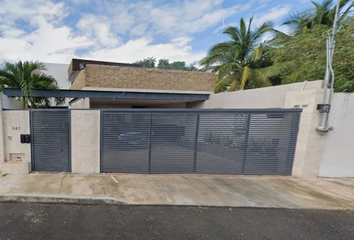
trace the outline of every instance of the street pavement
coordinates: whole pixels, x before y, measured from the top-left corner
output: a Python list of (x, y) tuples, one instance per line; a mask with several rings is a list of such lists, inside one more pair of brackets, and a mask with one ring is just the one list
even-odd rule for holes
[(354, 211), (346, 210), (339, 211), (335, 210), (308, 210), (260, 208), (199, 207), (167, 206), (91, 205), (58, 204), (0, 203), (0, 240), (11, 239), (86, 239), (167, 239), (273, 239), (337, 239), (354, 239)]

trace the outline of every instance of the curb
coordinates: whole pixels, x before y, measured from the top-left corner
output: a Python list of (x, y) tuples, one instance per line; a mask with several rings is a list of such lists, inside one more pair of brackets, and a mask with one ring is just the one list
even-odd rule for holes
[(15, 194), (7, 194), (3, 195), (0, 195), (0, 202), (24, 203), (64, 203), (73, 204), (96, 205), (128, 205), (125, 201), (121, 199), (112, 197), (98, 197), (76, 196), (53, 195), (33, 195), (29, 194), (25, 195)]
[(31, 203), (64, 204), (92, 205), (104, 205), (137, 206), (161, 207), (165, 206), (172, 207), (188, 207), (211, 208), (234, 208), (257, 209), (277, 209), (300, 210), (342, 210), (346, 211), (348, 210), (352, 211), (354, 208), (348, 207), (337, 207), (325, 208), (307, 207), (309, 208), (301, 207), (290, 207), (278, 206), (256, 205), (251, 206), (241, 205), (224, 206), (214, 205), (206, 205), (184, 204), (144, 204), (130, 203), (125, 200), (119, 198), (111, 197), (96, 197), (78, 196), (56, 195), (35, 195), (29, 194), (25, 195), (17, 194), (5, 194), (0, 196), (0, 203)]

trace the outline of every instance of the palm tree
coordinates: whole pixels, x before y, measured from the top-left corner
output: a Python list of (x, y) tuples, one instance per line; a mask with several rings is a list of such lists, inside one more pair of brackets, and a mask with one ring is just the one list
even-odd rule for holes
[(264, 66), (268, 66), (266, 56), (266, 47), (261, 42), (263, 36), (267, 33), (274, 30), (270, 22), (265, 23), (253, 30), (251, 29), (253, 17), (252, 16), (247, 26), (243, 18), (241, 18), (239, 27), (229, 27), (222, 33), (230, 37), (229, 41), (220, 43), (213, 46), (209, 51), (207, 56), (200, 61), (200, 64), (207, 70), (212, 70), (212, 72), (216, 73), (216, 81), (215, 92), (242, 90), (252, 88), (270, 86), (269, 75), (263, 71)]
[[(23, 108), (30, 107), (30, 108), (49, 107), (50, 103), (50, 98), (46, 98), (32, 97), (31, 95), (33, 90), (38, 89), (44, 89), (56, 91), (59, 90), (56, 80), (52, 76), (39, 72), (46, 69), (43, 63), (36, 61), (19, 61), (15, 63), (5, 62), (0, 69), (0, 93), (6, 88), (16, 88), (21, 89), (25, 96), (21, 99), (23, 104)], [(54, 98), (56, 104), (62, 104), (64, 100), (61, 98)]]
[[(293, 14), (287, 21), (282, 24), (285, 25), (290, 25), (293, 29), (293, 33), (297, 34), (305, 32), (316, 25), (325, 25), (332, 28), (336, 11), (336, 6), (333, 2), (333, 0), (325, 0), (321, 3), (313, 2), (312, 0), (313, 8), (305, 11)], [(351, 11), (354, 6), (354, 0), (341, 0), (339, 8), (339, 23), (349, 15)]]

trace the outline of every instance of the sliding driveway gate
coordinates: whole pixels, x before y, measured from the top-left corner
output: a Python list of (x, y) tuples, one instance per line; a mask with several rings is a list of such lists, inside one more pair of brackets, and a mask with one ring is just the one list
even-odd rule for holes
[(124, 111), (102, 110), (101, 115), (101, 172), (140, 173), (190, 173), (213, 174), (238, 174), (291, 175), (299, 124), (301, 109), (251, 110), (165, 110), (137, 110), (133, 109)]

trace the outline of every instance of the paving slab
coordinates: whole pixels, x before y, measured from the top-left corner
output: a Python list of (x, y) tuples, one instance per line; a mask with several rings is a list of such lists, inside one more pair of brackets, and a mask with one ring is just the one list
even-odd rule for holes
[(51, 174), (34, 173), (30, 174), (8, 174), (0, 177), (0, 201), (37, 202), (55, 202), (113, 204), (148, 205), (172, 205), (195, 206), (246, 207), (287, 208), (322, 209), (354, 209), (354, 179), (338, 179), (316, 178), (305, 179), (292, 177), (272, 176), (241, 176), (219, 175), (156, 175), (134, 174), (111, 174), (89, 175), (67, 174)]

